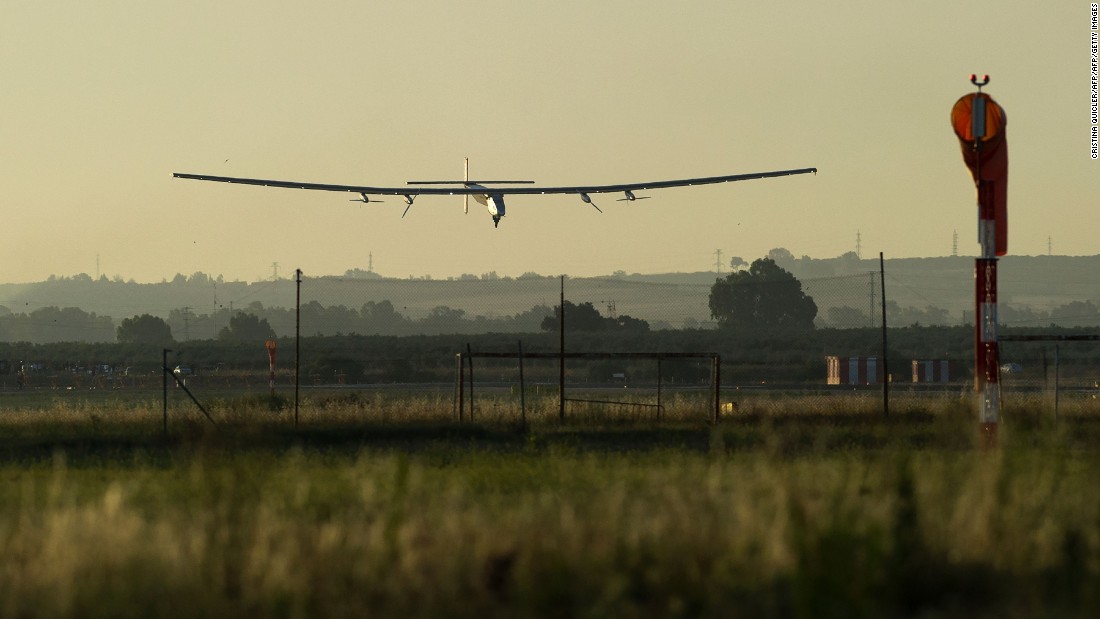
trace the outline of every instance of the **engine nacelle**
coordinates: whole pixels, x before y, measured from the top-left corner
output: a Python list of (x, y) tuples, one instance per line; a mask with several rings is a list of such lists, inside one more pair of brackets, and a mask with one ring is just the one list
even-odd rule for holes
[(377, 202), (383, 202), (377, 199), (373, 200), (365, 193), (360, 192), (361, 198), (357, 199), (352, 199), (349, 201), (366, 203)]
[(602, 213), (602, 209), (599, 208), (592, 200), (588, 194), (583, 192), (579, 192), (579, 196), (581, 197), (582, 201), (594, 207), (598, 211)]
[(631, 202), (642, 199), (647, 199), (649, 196), (636, 196), (632, 190), (624, 190), (624, 197), (617, 200), (618, 201), (629, 201)]

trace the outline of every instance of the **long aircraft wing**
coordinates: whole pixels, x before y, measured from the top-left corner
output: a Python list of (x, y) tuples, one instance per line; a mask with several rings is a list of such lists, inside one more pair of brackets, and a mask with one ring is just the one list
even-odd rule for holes
[(588, 185), (547, 187), (533, 186), (498, 187), (487, 188), (471, 180), (469, 186), (461, 185), (450, 187), (423, 187), (419, 186), (385, 187), (333, 184), (231, 177), (183, 173), (173, 173), (174, 178), (285, 188), (355, 193), (369, 195), (417, 196), (424, 195), (482, 195), (487, 194), (510, 195), (565, 194), (592, 194), (622, 192), (723, 183), (754, 179), (777, 177), (818, 172), (816, 168), (797, 169), (685, 179), (603, 185)]
[[(352, 201), (372, 202), (369, 196), (386, 195), (403, 196), (407, 205), (402, 217), (407, 214), (415, 199), (422, 195), (458, 195), (471, 196), (486, 207), (496, 227), (505, 213), (505, 195), (575, 194), (584, 202), (603, 212), (588, 194), (619, 192), (626, 194), (623, 200), (632, 201), (645, 198), (634, 195), (633, 191), (722, 183), (753, 179), (785, 176), (817, 172), (816, 167), (788, 170), (673, 180), (605, 185), (589, 185), (540, 187), (529, 181), (475, 181), (471, 180), (426, 182), (410, 182), (404, 187), (385, 187), (329, 184), (179, 173), (172, 174), (176, 178), (286, 188), (355, 193), (360, 194), (362, 199)], [(513, 186), (496, 186), (506, 183)], [(446, 186), (424, 186), (433, 184)]]

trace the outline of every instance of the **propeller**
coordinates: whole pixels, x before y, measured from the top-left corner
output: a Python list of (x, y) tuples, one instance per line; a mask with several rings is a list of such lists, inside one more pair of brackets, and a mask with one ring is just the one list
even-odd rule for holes
[(626, 197), (615, 200), (617, 201), (633, 201), (643, 199), (648, 199), (650, 196), (636, 196), (632, 191), (628, 190), (624, 192), (625, 196)]
[(602, 211), (592, 200), (587, 193), (582, 192), (579, 194), (582, 200), (582, 201), (592, 206), (598, 211), (602, 213)]
[(374, 199), (376, 200), (371, 200), (368, 195), (364, 193), (360, 193), (362, 199), (352, 199), (348, 201), (365, 203), (378, 202), (383, 202), (382, 200)]

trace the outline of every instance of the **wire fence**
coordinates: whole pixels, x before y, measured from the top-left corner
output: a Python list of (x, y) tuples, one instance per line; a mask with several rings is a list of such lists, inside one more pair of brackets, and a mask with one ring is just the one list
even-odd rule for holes
[[(737, 275), (668, 279), (657, 276), (623, 276), (591, 278), (466, 276), (445, 280), (384, 278), (360, 271), (355, 277), (311, 277), (275, 281), (236, 293), (234, 302), (205, 313), (189, 307), (170, 310), (166, 323), (182, 340), (164, 346), (175, 351), (167, 366), (198, 393), (264, 393), (273, 385), (285, 398), (295, 386), (313, 393), (333, 391), (430, 393), (458, 418), (463, 367), (459, 355), (478, 358), (475, 377), (466, 385), (480, 395), (475, 407), (490, 418), (516, 416), (530, 401), (535, 419), (541, 411), (553, 418), (564, 384), (569, 390), (573, 415), (593, 417), (711, 419), (711, 411), (732, 415), (763, 411), (790, 397), (806, 410), (881, 411), (884, 384), (898, 401), (920, 407), (933, 400), (972, 401), (972, 329), (965, 327), (921, 327), (882, 290), (883, 272), (801, 279), (800, 289), (813, 303), (812, 326), (766, 329), (738, 327), (716, 304), (716, 284)], [(163, 378), (159, 362), (141, 359), (151, 348), (93, 350), (80, 360), (48, 358), (41, 346), (11, 345), (0, 363), (0, 389), (66, 391), (159, 388)], [(1042, 407), (1092, 407), (1100, 387), (1100, 347), (1091, 342), (1060, 344), (1019, 343), (1004, 346), (1002, 378), (1007, 401)], [(778, 300), (779, 309), (794, 303), (776, 291), (787, 284), (775, 280), (738, 295)], [(279, 352), (271, 367), (264, 348), (269, 339)], [(528, 352), (522, 381), (518, 359), (505, 354)], [(246, 316), (259, 331), (245, 334)], [(717, 377), (711, 359), (720, 359)]]
[[(713, 419), (723, 412), (733, 414), (770, 385), (805, 398), (827, 397), (825, 361), (802, 330), (744, 338), (742, 333), (727, 334), (711, 301), (716, 277), (693, 284), (652, 278), (608, 277), (596, 278), (544, 277), (499, 278), (487, 276), (442, 280), (400, 280), (365, 277), (303, 277), (301, 284), (300, 332), (314, 339), (302, 348), (301, 381), (310, 387), (367, 385), (451, 391), (455, 419), (485, 408), (480, 418), (524, 415), (529, 396), (533, 411), (556, 407), (558, 417), (587, 418)], [(802, 281), (802, 289), (815, 303), (814, 328), (864, 331), (881, 326), (881, 273)], [(831, 353), (864, 356), (881, 350), (881, 339), (873, 337)], [(796, 352), (766, 350), (770, 335), (786, 339)], [(275, 330), (289, 331), (289, 317), (271, 318)], [(716, 375), (713, 360), (722, 359), (727, 375)], [(535, 404), (551, 394), (558, 399), (552, 406)], [(524, 369), (518, 360), (519, 350), (527, 350)], [(566, 306), (563, 338), (560, 309)], [(358, 347), (344, 348), (341, 344), (358, 341)], [(858, 385), (874, 397), (873, 387)], [(765, 288), (762, 298), (774, 296)], [(819, 393), (805, 387), (823, 387)]]

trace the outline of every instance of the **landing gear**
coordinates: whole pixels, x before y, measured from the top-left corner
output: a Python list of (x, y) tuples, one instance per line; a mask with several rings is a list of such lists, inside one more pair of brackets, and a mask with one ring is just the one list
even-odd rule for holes
[(492, 217), (494, 224), (494, 228), (498, 228), (501, 217), (500, 215), (493, 215)]

